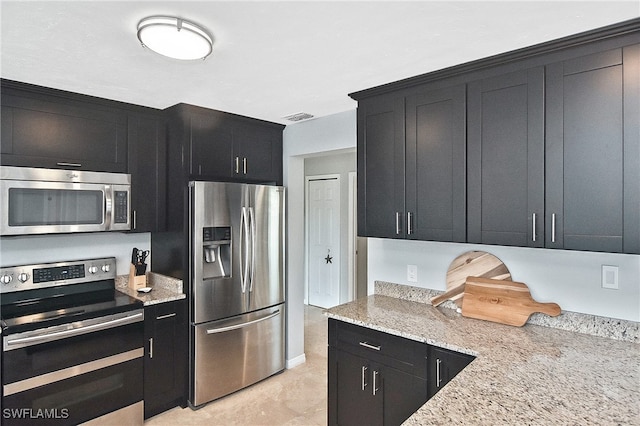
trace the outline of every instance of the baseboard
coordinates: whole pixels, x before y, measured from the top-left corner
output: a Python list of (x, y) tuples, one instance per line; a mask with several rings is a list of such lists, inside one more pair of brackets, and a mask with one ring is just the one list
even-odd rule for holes
[(306, 357), (304, 353), (300, 355), (289, 360), (286, 360), (286, 369), (290, 369), (302, 364), (306, 363)]

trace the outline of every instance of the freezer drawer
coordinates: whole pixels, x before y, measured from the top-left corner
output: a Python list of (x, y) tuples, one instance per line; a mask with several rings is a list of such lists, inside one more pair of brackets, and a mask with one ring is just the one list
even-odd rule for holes
[(194, 347), (190, 401), (193, 406), (198, 406), (221, 397), (257, 382), (284, 369), (285, 358), (284, 329), (284, 304), (252, 313), (193, 326)]

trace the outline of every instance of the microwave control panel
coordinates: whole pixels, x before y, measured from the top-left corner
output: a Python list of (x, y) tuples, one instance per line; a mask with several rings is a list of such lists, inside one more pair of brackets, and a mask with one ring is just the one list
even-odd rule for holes
[(114, 191), (114, 223), (128, 223), (128, 191)]

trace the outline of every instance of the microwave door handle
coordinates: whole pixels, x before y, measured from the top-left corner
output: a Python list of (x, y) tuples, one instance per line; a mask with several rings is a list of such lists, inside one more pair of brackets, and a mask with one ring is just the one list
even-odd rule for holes
[(113, 187), (110, 185), (105, 185), (104, 192), (105, 196), (104, 198), (105, 202), (104, 211), (104, 220), (105, 230), (109, 230), (111, 227), (112, 218), (113, 210)]

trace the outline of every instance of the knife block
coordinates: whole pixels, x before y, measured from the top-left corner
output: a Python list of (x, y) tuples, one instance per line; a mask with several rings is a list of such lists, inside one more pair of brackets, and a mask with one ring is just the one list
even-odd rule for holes
[(146, 274), (140, 275), (136, 275), (136, 269), (134, 265), (130, 264), (129, 282), (128, 283), (129, 289), (136, 290), (140, 288), (146, 287), (147, 283)]

